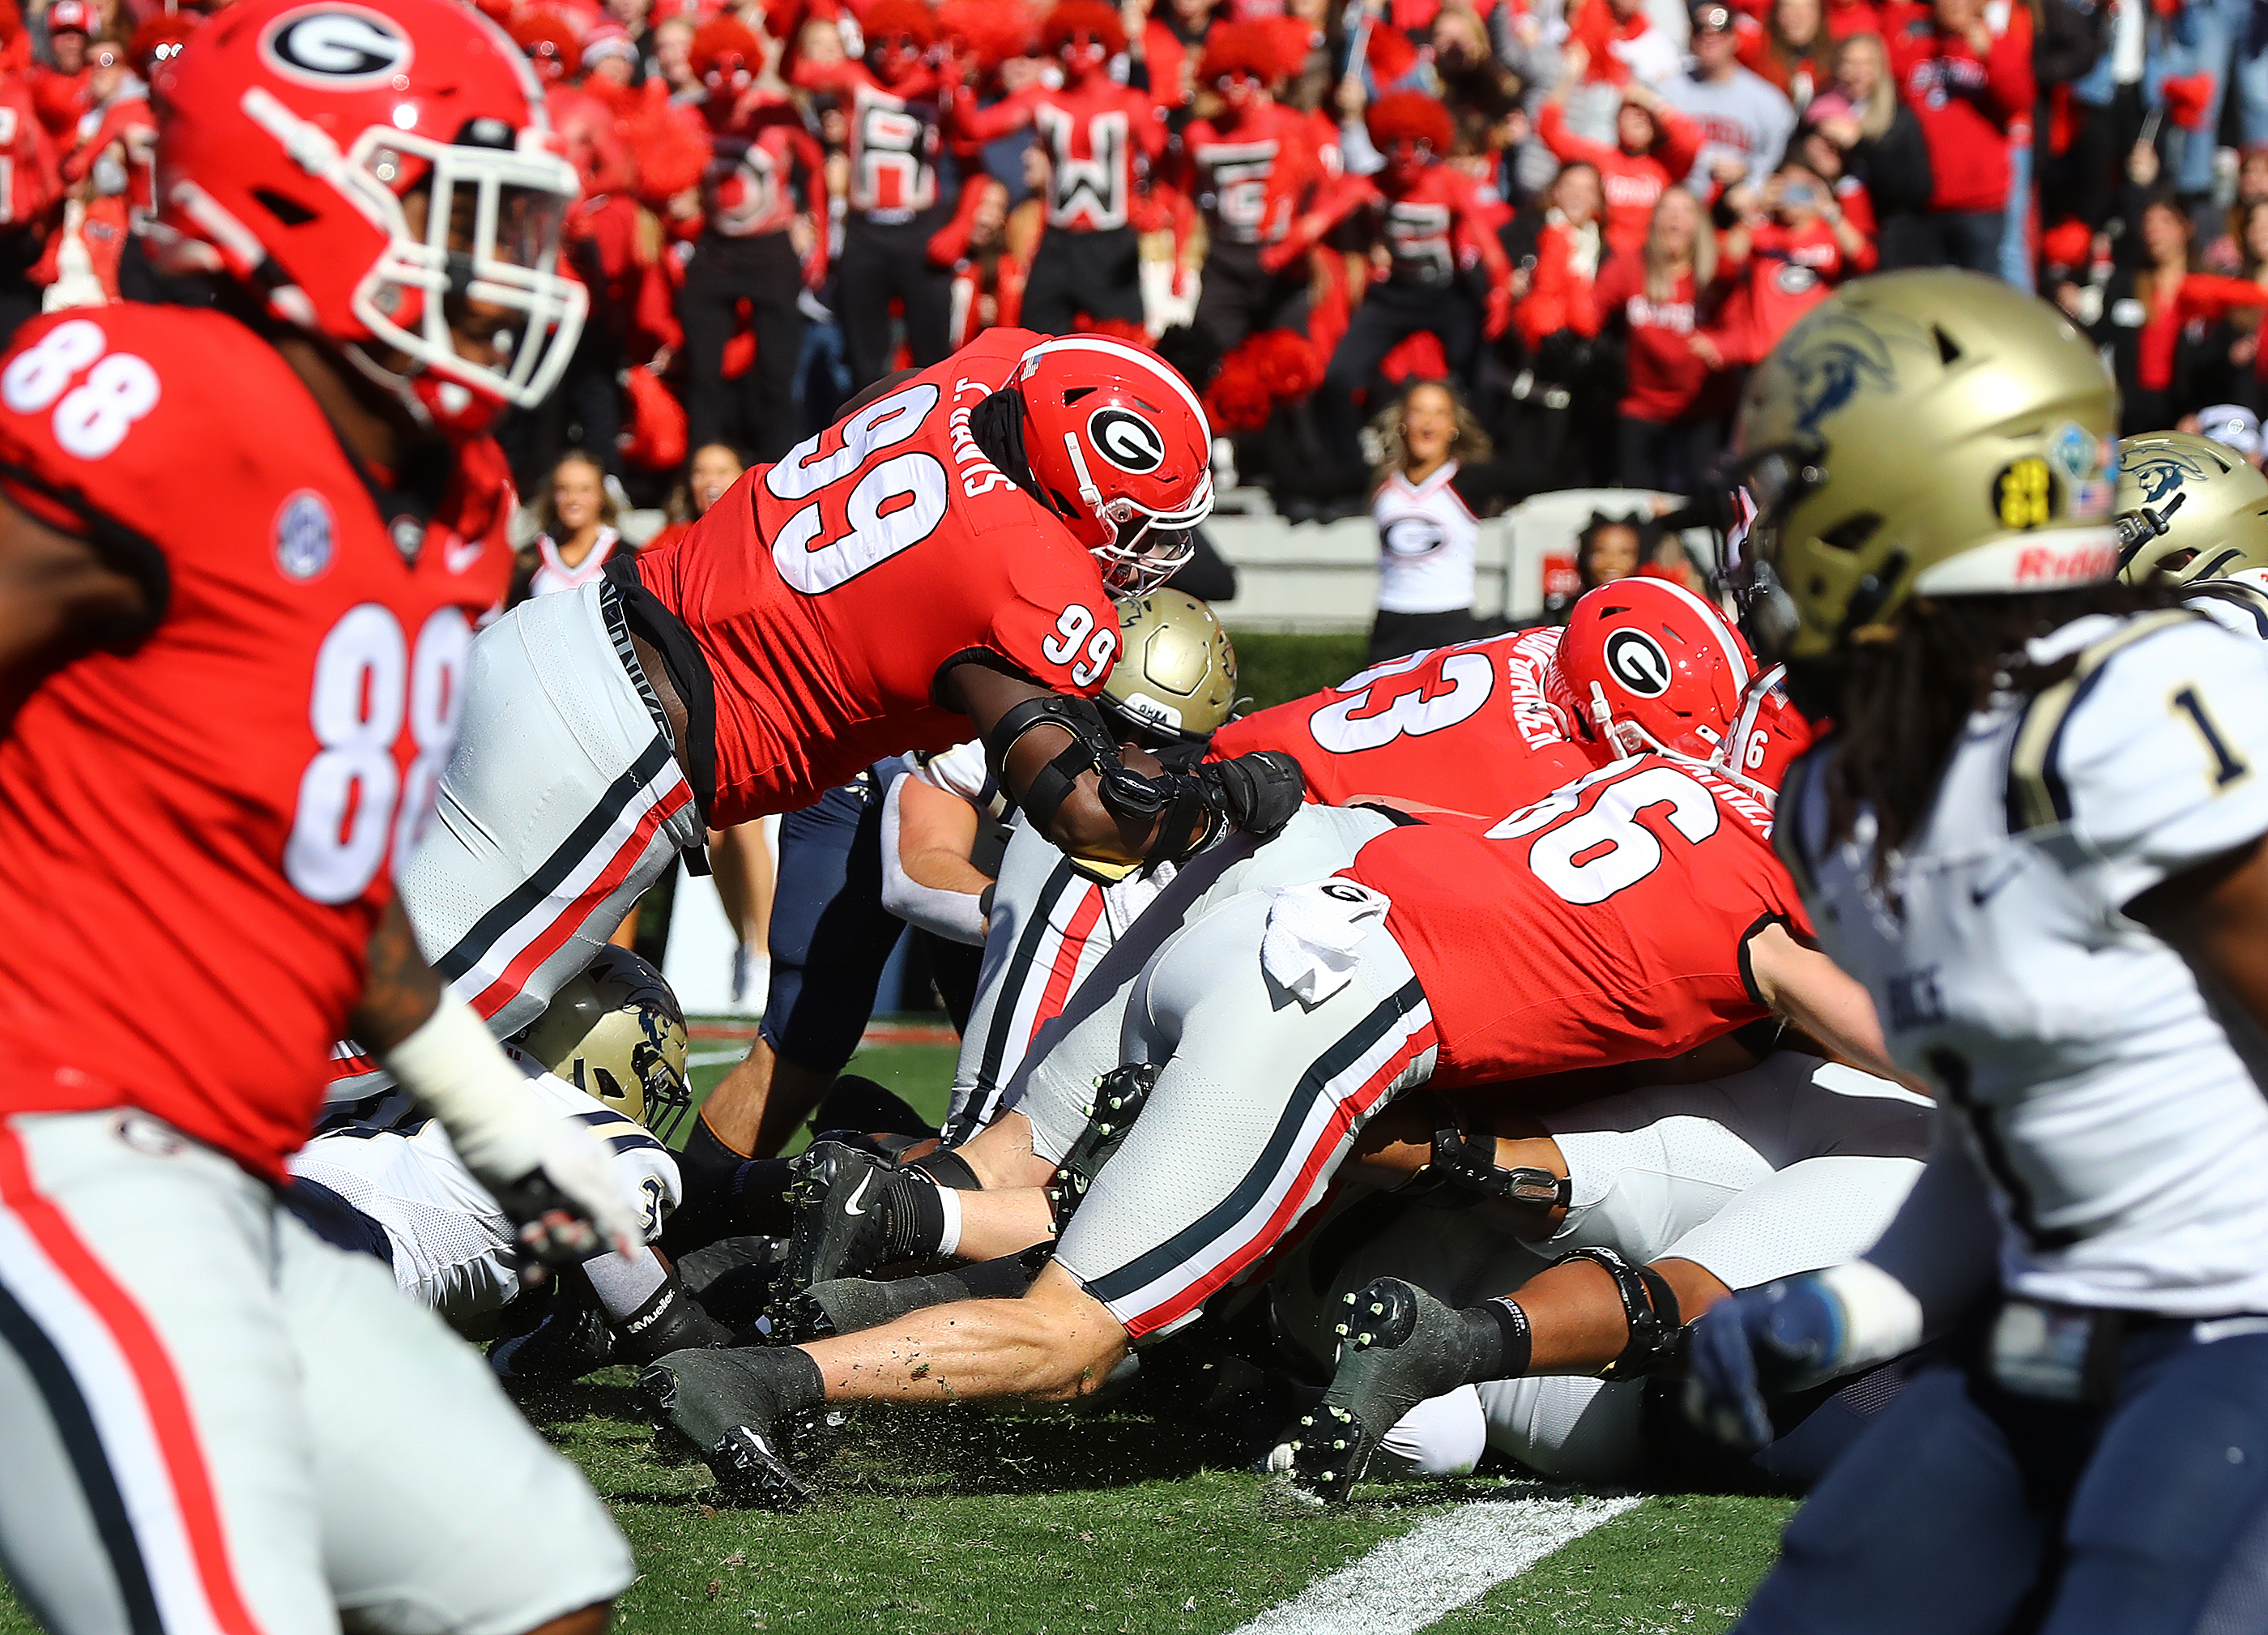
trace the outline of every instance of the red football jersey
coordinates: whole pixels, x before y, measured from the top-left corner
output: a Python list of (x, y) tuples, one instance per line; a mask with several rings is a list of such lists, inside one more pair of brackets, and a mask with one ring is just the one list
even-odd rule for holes
[(1268, 748), (1288, 753), (1300, 762), (1311, 799), (1330, 806), (1380, 797), (1491, 820), (1521, 808), (1591, 770), (1595, 762), (1573, 737), (1576, 703), (1555, 663), (1562, 630), (1555, 626), (1433, 650), (1373, 667), (1335, 687), (1229, 723), (1215, 733), (1207, 757), (1217, 760)]
[(187, 308), (117, 305), (39, 318), (20, 330), (0, 370), (0, 488), (19, 509), (87, 538), (151, 586), (160, 616), (139, 641), (74, 659), (33, 691), (0, 746), (0, 1112), (138, 1105), (261, 1173), (279, 1178), (318, 1110), (330, 1053), (364, 983), (367, 940), (392, 890), (390, 865), (421, 830), (453, 739), (462, 667), (475, 619), (498, 601), (511, 571), (509, 475), (492, 442), (468, 449), (431, 507), (375, 488), (340, 446), (315, 401), (272, 347), (228, 317)]
[(1060, 518), (1028, 496), (984, 455), (967, 431), (971, 409), (1009, 380), (1018, 358), (1045, 338), (1023, 330), (997, 329), (745, 478), (717, 501), (679, 544), (641, 556), (641, 578), (685, 624), (710, 665), (716, 692), (716, 800), (709, 820), (721, 826), (801, 807), (884, 756), (910, 750), (942, 751), (970, 736), (968, 719), (936, 703), (934, 682), (948, 663), (975, 652), (991, 652), (1048, 689), (1087, 696), (1098, 692), (1116, 653), (1118, 622), (1094, 558)]
[(1747, 792), (1690, 764), (1653, 755), (1607, 766), (1484, 831), (1437, 823), (1396, 829), (1368, 843), (1344, 873), (1389, 897), (1388, 921), (1433, 1011), (1440, 1051), (1432, 1083), (1449, 1089), (1678, 1054), (1768, 1013), (1751, 987), (1742, 951), (1749, 935), (1774, 918), (1808, 932), (1793, 884), (1769, 847), (1770, 813)]

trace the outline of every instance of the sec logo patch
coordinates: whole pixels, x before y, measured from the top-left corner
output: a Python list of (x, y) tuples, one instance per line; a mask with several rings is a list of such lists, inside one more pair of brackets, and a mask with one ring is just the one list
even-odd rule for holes
[(309, 490), (294, 493), (280, 509), (276, 519), (274, 547), (276, 566), (285, 578), (296, 583), (309, 583), (327, 572), (335, 557), (335, 522), (328, 503), (321, 495)]

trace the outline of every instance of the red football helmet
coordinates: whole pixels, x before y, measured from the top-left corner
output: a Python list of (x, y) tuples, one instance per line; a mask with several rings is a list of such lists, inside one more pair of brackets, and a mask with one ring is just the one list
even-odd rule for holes
[(553, 11), (534, 11), (524, 14), (510, 26), (510, 36), (534, 68), (538, 79), (547, 85), (563, 84), (581, 71), (582, 48), (577, 35), (564, 17)]
[[(550, 391), (572, 353), (588, 304), (585, 290), (559, 267), (561, 223), (580, 189), (571, 164), (551, 150), (542, 95), (524, 57), (490, 21), (448, 0), (387, 0), (384, 11), (343, 0), (245, 0), (219, 12), (157, 70), (151, 99), (158, 114), (157, 251), (168, 270), (223, 272), (260, 292), (278, 318), (333, 342), (349, 361), (433, 424), (459, 434), (482, 430), (505, 405), (534, 405)], [(460, 352), (484, 336), (487, 361)]]
[(1210, 430), (1197, 398), (1178, 372), (1151, 353), (1099, 335), (1073, 335), (1046, 342), (1024, 353), (1012, 381), (1026, 410), (1025, 450), (1027, 465), (1040, 487), (1101, 563), (1106, 586), (1114, 597), (1138, 594), (1153, 588), (1189, 560), (1193, 549), (1187, 533), (1210, 515), (1213, 502)]
[(1594, 588), (1576, 602), (1558, 650), (1557, 665), (1581, 704), (1584, 723), (1602, 748), (1616, 755), (1662, 753), (1705, 762), (1719, 753), (1757, 667), (1745, 640), (1725, 616), (1704, 599), (1666, 579), (1635, 575)]
[(1776, 666), (1750, 683), (1720, 748), (1712, 762), (1719, 774), (1750, 790), (1771, 806), (1789, 768), (1816, 740), (1817, 732), (1792, 703), (1785, 684), (1786, 666)]

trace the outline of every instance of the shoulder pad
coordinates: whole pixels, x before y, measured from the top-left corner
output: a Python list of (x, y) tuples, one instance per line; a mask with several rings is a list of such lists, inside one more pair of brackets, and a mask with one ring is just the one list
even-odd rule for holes
[(2252, 634), (2268, 642), (2268, 591), (2242, 580), (2214, 579), (2192, 582), (2183, 592), (2183, 604), (2241, 634)]
[(2069, 822), (2073, 814), (2069, 792), (2057, 763), (2058, 751), (2073, 710), (2093, 690), (2110, 659), (2149, 637), (2202, 616), (2184, 610), (2170, 609), (2132, 617), (2105, 638), (2080, 651), (2066, 677), (2036, 695), (2025, 707), (2011, 747), (2006, 797), (2007, 830), (2012, 835)]

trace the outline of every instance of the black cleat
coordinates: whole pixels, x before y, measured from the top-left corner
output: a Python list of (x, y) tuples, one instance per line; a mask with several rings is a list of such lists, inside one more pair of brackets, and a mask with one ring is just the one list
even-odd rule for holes
[(1322, 1403), (1295, 1423), (1290, 1438), (1270, 1461), (1271, 1468), (1289, 1470), (1293, 1485), (1322, 1502), (1342, 1502), (1363, 1476), (1385, 1434), (1417, 1404), (1466, 1383), (1469, 1347), (1460, 1314), (1400, 1278), (1382, 1277), (1344, 1298), (1348, 1316), (1336, 1329), (1342, 1339), (1336, 1371)]
[(779, 1510), (800, 1509), (813, 1495), (792, 1467), (785, 1452), (799, 1416), (784, 1405), (782, 1392), (789, 1368), (809, 1369), (808, 1360), (770, 1350), (688, 1350), (672, 1353), (643, 1370), (638, 1382), (661, 1440), (690, 1444), (707, 1465), (717, 1482), (719, 1504), (734, 1507)]
[(1058, 1232), (1082, 1201), (1100, 1171), (1121, 1146), (1156, 1083), (1161, 1069), (1155, 1064), (1133, 1062), (1112, 1070), (1097, 1081), (1094, 1103), (1088, 1108), (1088, 1123), (1065, 1155), (1045, 1189)]
[(815, 1284), (862, 1274), (884, 1263), (887, 1253), (885, 1219), (880, 1208), (883, 1194), (896, 1175), (893, 1166), (842, 1141), (819, 1141), (795, 1160), (797, 1178), (790, 1191), (796, 1215), (784, 1269), (784, 1289), (797, 1292)]

